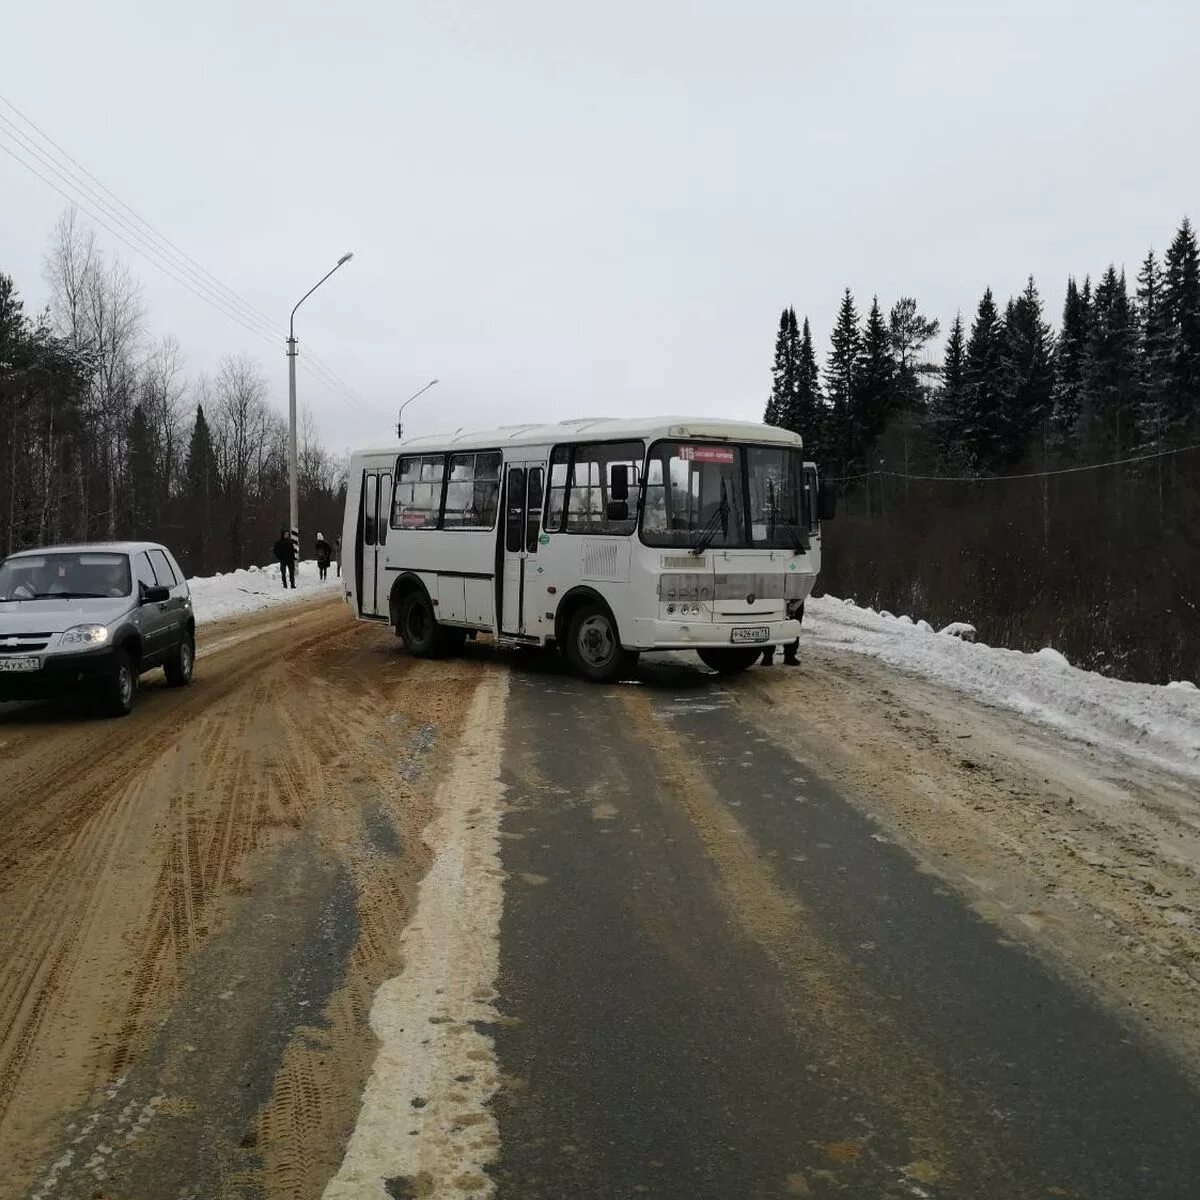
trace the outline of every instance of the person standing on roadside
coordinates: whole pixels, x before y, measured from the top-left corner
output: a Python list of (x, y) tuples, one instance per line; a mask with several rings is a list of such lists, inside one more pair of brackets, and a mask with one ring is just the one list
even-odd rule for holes
[(290, 585), (294, 590), (296, 586), (295, 579), (296, 555), (295, 545), (285, 527), (281, 532), (279, 540), (275, 543), (273, 548), (275, 556), (280, 565), (282, 582), (285, 589)]
[(327, 577), (327, 573), (334, 549), (324, 537), (323, 533), (318, 532), (315, 545), (315, 554), (320, 580), (324, 581)]
[[(798, 666), (798, 639), (783, 646), (783, 666)], [(803, 621), (804, 601), (787, 603), (787, 614), (790, 619)], [(767, 666), (774, 665), (775, 645), (770, 645), (764, 649), (762, 657), (762, 664)]]
[(342, 553), (341, 552), (341, 538), (339, 534), (336, 539), (335, 551), (336, 559), (336, 574), (340, 579)]

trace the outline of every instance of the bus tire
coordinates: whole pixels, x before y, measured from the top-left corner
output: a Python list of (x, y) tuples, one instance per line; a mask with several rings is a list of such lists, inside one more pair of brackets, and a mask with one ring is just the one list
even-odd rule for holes
[(397, 631), (409, 652), (416, 657), (430, 658), (437, 656), (439, 649), (439, 630), (429, 598), (422, 590), (413, 589), (400, 600), (397, 617)]
[(570, 617), (565, 651), (569, 662), (575, 671), (590, 681), (601, 683), (616, 682), (628, 674), (636, 664), (637, 654), (622, 649), (615, 620), (605, 606), (594, 601), (586, 601), (578, 605)]
[(722, 675), (731, 675), (741, 673), (753, 665), (761, 655), (763, 647), (700, 648), (696, 651), (704, 664)]

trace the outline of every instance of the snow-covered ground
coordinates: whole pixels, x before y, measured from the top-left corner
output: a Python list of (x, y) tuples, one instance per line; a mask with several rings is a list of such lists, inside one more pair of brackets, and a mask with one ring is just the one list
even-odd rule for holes
[(213, 576), (188, 579), (197, 624), (206, 624), (225, 618), (310, 598), (321, 593), (335, 594), (342, 585), (331, 566), (326, 582), (319, 581), (317, 565), (314, 561), (302, 561), (297, 568), (295, 589), (283, 588), (278, 566), (251, 567)]
[(1031, 654), (970, 643), (907, 618), (878, 613), (826, 595), (806, 604), (805, 633), (814, 643), (861, 653), (951, 687), (984, 702), (1007, 708), (1089, 743), (1130, 754), (1188, 776), (1200, 778), (1200, 691), (1189, 680), (1161, 686), (1123, 682), (1073, 667), (1052, 647)]

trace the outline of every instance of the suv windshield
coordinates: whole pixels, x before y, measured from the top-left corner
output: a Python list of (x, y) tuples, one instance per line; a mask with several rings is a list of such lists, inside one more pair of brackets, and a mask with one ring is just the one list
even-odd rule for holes
[[(803, 455), (799, 450), (785, 447), (717, 445), (688, 442), (656, 442), (648, 459), (641, 536), (647, 545), (697, 548), (697, 544), (719, 548), (774, 548), (798, 550), (805, 548), (808, 536), (803, 483)], [(721, 513), (722, 497), (728, 512)]]
[(0, 600), (17, 601), (50, 598), (115, 598), (129, 595), (131, 591), (129, 561), (126, 555), (118, 553), (74, 552), (59, 552), (11, 557), (0, 564)]

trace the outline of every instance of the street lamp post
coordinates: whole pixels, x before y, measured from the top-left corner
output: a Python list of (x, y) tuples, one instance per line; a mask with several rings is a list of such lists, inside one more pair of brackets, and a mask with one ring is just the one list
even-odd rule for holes
[(289, 336), (287, 340), (287, 355), (289, 362), (289, 527), (298, 562), (300, 556), (298, 506), (298, 467), (296, 373), (297, 342), (294, 335), (294, 316), (300, 305), (343, 265), (353, 257), (353, 252), (347, 252), (337, 262), (334, 267), (303, 295), (293, 308), (289, 322)]
[(407, 399), (400, 407), (398, 412), (397, 431), (398, 440), (402, 438), (402, 425), (403, 411), (410, 403), (440, 381), (435, 378), (428, 383)]

